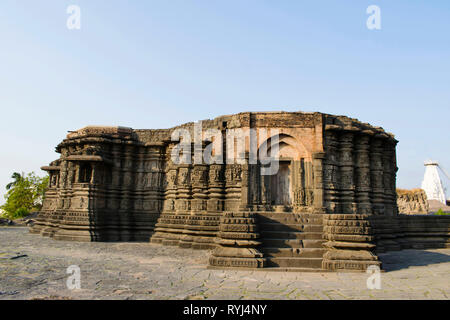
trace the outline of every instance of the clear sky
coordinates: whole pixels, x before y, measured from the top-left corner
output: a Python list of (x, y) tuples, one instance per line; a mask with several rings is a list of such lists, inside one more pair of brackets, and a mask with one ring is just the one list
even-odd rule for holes
[[(294, 111), (314, 111), (351, 116), (385, 129), (395, 134), (398, 141), (398, 186), (404, 188), (420, 187), (424, 171), (423, 161), (430, 158), (437, 160), (449, 171), (450, 71), (450, 1), (378, 0), (330, 1), (220, 0), (161, 0), (157, 1), (69, 0), (41, 0), (37, 1), (1, 0), (0, 5), (0, 105), (1, 111), (0, 194), (14, 171), (33, 171), (45, 175), (39, 168), (58, 157), (53, 148), (66, 136), (67, 131), (90, 125), (119, 125), (137, 128), (166, 128), (179, 124), (238, 112), (275, 110)], [(69, 30), (66, 26), (68, 6), (75, 4), (81, 8), (81, 30)], [(368, 5), (378, 5), (381, 10), (381, 30), (369, 30), (366, 26)]]

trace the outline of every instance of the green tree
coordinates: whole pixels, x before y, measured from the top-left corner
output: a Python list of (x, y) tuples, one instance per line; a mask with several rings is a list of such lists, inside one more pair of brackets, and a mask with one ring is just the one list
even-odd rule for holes
[(16, 185), (22, 180), (23, 180), (23, 174), (24, 173), (20, 174), (16, 172), (15, 171), (11, 177), (14, 181), (10, 183), (7, 184), (6, 189), (9, 190)]
[(42, 177), (36, 176), (34, 172), (27, 174), (28, 175), (15, 173), (12, 176), (13, 182), (9, 183), (6, 187), (8, 191), (6, 195), (5, 194), (6, 203), (0, 207), (4, 212), (4, 214), (7, 218), (14, 219), (23, 217), (27, 215), (33, 210), (39, 210), (41, 209), (45, 191), (48, 185), (49, 176)]

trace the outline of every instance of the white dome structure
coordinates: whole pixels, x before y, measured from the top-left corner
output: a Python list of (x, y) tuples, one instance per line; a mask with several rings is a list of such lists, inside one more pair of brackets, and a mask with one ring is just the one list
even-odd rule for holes
[(424, 165), (426, 168), (423, 182), (422, 183), (422, 189), (426, 192), (428, 200), (436, 200), (446, 205), (446, 199), (445, 190), (441, 179), (439, 173), (438, 168), (442, 170), (439, 165), (437, 161), (425, 161)]

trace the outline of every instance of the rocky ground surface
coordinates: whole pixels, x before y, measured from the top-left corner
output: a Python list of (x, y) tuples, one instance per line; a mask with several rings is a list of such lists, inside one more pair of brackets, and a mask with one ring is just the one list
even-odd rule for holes
[[(386, 272), (381, 273), (381, 289), (367, 289), (367, 273), (307, 273), (256, 271), (215, 270), (207, 269), (208, 251), (197, 251), (146, 243), (83, 243), (58, 241), (27, 233), (29, 229), (22, 227), (0, 227), (0, 299), (450, 299), (450, 249), (426, 250), (405, 250), (380, 255)], [(71, 275), (67, 273), (67, 268), (72, 265), (80, 266), (80, 289), (69, 290), (66, 283)]]
[(1, 217), (0, 218), (0, 226), (21, 226), (23, 227), (32, 225), (34, 223), (34, 219), (38, 216), (39, 212), (34, 212), (23, 218), (12, 220), (7, 218)]

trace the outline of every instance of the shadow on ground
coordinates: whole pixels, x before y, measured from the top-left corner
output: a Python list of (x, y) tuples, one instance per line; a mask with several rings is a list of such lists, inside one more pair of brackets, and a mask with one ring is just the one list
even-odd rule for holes
[(435, 264), (444, 263), (450, 262), (450, 255), (422, 250), (410, 249), (405, 249), (407, 250), (396, 251), (383, 254), (379, 254), (379, 257), (382, 262), (383, 269), (388, 272), (407, 268), (417, 266), (426, 266)]

